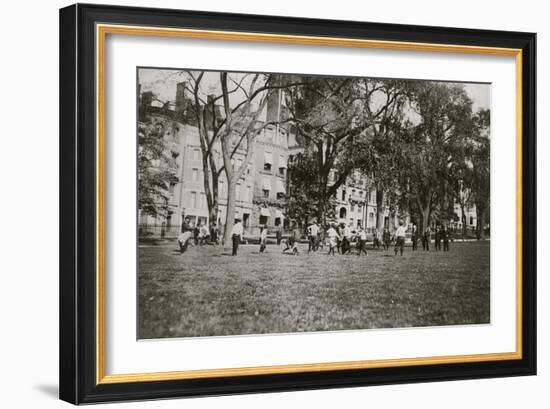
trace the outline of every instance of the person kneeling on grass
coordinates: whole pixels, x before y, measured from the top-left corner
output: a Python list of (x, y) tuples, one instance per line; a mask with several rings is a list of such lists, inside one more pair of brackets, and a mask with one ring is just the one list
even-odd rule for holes
[(405, 235), (406, 229), (402, 220), (399, 221), (399, 226), (396, 231), (395, 236), (396, 237), (396, 241), (394, 249), (395, 255), (397, 255), (399, 249), (401, 257), (403, 255), (405, 239)]
[(286, 243), (286, 248), (281, 252), (285, 253), (287, 250), (291, 250), (294, 255), (298, 254), (298, 250), (297, 245), (299, 235), (298, 230), (299, 229), (294, 229), (290, 237), (286, 240), (285, 245)]
[(190, 231), (186, 231), (181, 233), (178, 237), (178, 242), (181, 254), (185, 253), (188, 247), (189, 242), (190, 238), (191, 240), (192, 234)]

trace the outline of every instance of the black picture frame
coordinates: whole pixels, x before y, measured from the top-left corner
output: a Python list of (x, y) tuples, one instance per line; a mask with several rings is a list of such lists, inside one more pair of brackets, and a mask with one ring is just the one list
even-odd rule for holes
[[(60, 316), (60, 399), (76, 404), (117, 401), (300, 390), (526, 375), (536, 375), (536, 77), (536, 34), (531, 33), (371, 23), (158, 9), (78, 4), (60, 9)], [(98, 358), (96, 350), (97, 325), (96, 248), (96, 153), (96, 23), (162, 27), (181, 27), (222, 31), (265, 33), (291, 35), (490, 47), (514, 48), (522, 50), (522, 245), (522, 292), (521, 296), (522, 326), (522, 344), (521, 359), (497, 361), (437, 364), (363, 369), (174, 380), (102, 384), (97, 382)]]

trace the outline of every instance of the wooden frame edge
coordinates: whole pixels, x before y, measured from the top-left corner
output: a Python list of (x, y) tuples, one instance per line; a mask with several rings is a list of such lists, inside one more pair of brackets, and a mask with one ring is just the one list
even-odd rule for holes
[[(330, 37), (253, 33), (226, 31), (170, 28), (97, 23), (96, 28), (96, 101), (97, 107), (96, 122), (97, 126), (96, 189), (97, 194), (96, 259), (97, 264), (96, 287), (96, 384), (100, 385), (139, 382), (213, 378), (223, 377), (332, 371), (340, 370), (432, 365), (440, 364), (518, 360), (523, 359), (522, 320), (522, 272), (523, 263), (522, 256), (522, 145), (523, 137), (522, 118), (523, 114), (522, 95), (522, 49), (508, 48), (374, 40), (368, 40)], [(515, 56), (516, 74), (516, 351), (503, 353), (375, 360), (289, 365), (285, 365), (162, 372), (105, 375), (105, 275), (104, 256), (105, 236), (104, 223), (105, 219), (104, 198), (105, 167), (104, 159), (105, 151), (105, 103), (104, 99), (105, 87), (105, 42), (107, 34), (141, 35), (235, 41), (243, 41), (309, 45), (337, 46), (412, 51), (445, 52), (508, 56)]]

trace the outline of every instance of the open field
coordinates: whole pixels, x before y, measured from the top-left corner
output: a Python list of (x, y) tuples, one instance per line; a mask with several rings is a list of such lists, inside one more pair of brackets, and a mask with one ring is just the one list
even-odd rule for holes
[(307, 245), (301, 245), (299, 255), (280, 254), (284, 246), (268, 245), (266, 253), (260, 254), (258, 245), (240, 245), (238, 256), (233, 257), (215, 246), (197, 246), (180, 255), (175, 241), (163, 245), (139, 246), (138, 298), (138, 338), (154, 338), (296, 332), (303, 331), (339, 330), (488, 323), (490, 318), (490, 301), (489, 242), (451, 243), (451, 252), (412, 252), (408, 246), (403, 256), (393, 256), (393, 248), (388, 253), (368, 250), (368, 256), (346, 255), (328, 256), (326, 250), (307, 255)]

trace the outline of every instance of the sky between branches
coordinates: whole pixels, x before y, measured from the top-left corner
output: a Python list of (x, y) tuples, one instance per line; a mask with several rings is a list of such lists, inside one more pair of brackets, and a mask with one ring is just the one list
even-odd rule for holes
[[(138, 72), (138, 81), (141, 86), (141, 92), (152, 91), (159, 100), (165, 102), (174, 102), (176, 95), (176, 84), (186, 79), (187, 74), (181, 69), (167, 69), (141, 68)], [(472, 110), (476, 112), (481, 109), (490, 109), (491, 105), (491, 85), (486, 83), (462, 83), (466, 92), (473, 102)], [(207, 92), (217, 95), (221, 93), (219, 86), (219, 71), (206, 72), (202, 81), (201, 88)], [(235, 93), (232, 98), (239, 99), (242, 97)], [(205, 100), (207, 95), (204, 95)]]

